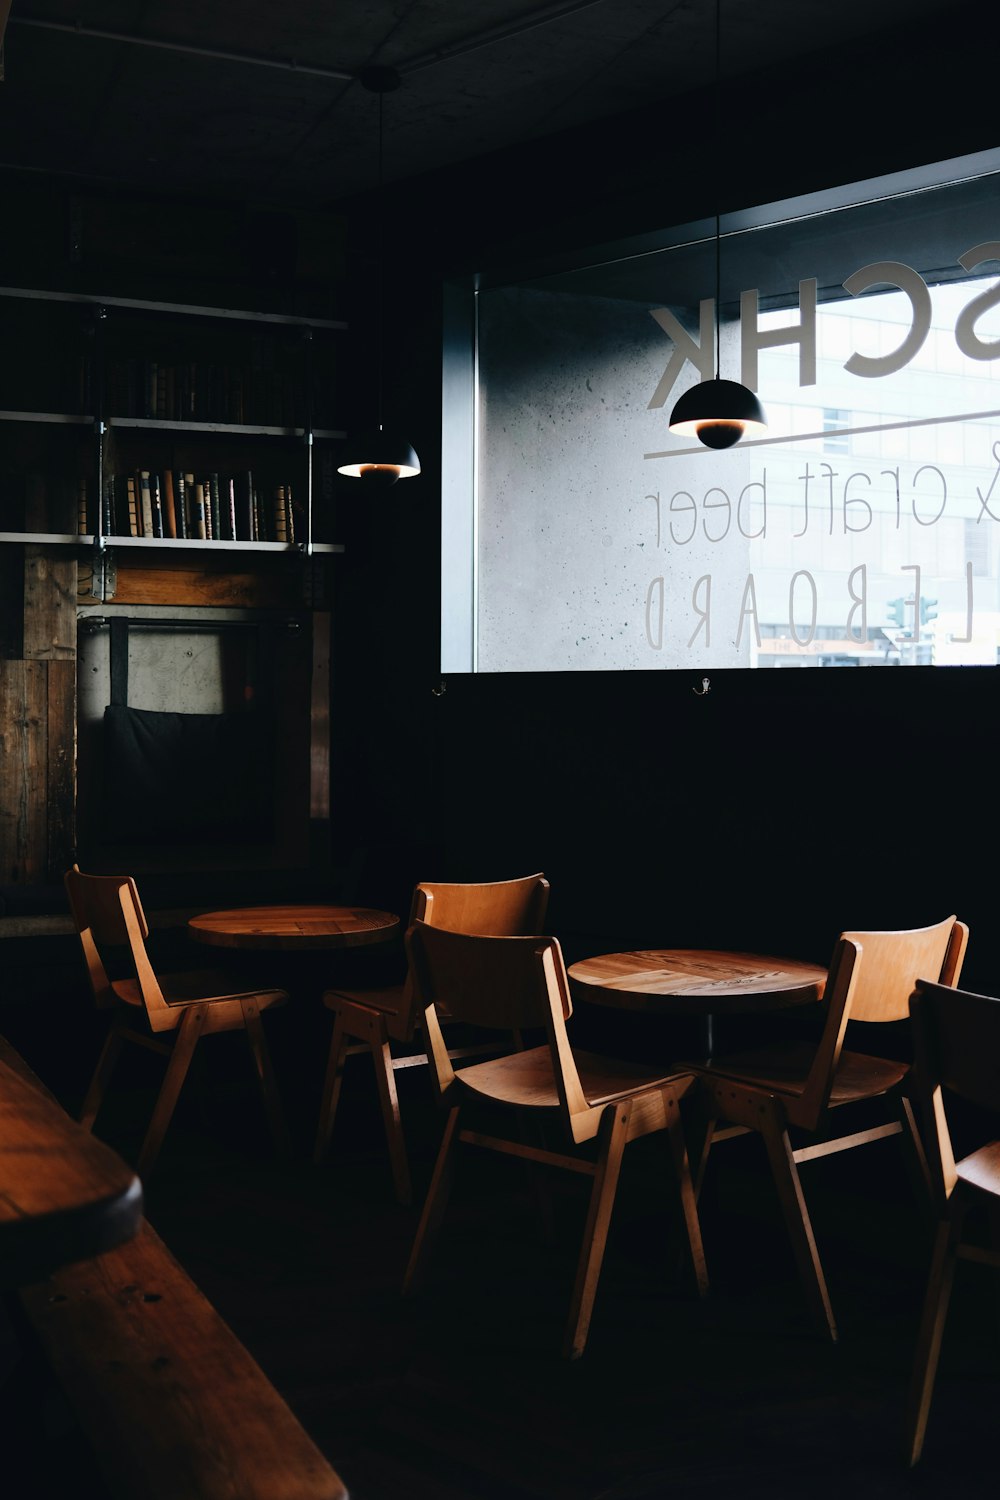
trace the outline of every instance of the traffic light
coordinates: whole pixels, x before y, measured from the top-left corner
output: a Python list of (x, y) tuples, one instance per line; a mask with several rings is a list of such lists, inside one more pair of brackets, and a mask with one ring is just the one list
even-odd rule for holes
[(889, 601), (887, 605), (888, 617), (890, 624), (902, 628), (904, 623), (904, 618), (905, 600), (902, 598), (897, 598)]
[(923, 625), (936, 618), (938, 613), (937, 607), (938, 599), (928, 599), (922, 598), (920, 601), (920, 623)]

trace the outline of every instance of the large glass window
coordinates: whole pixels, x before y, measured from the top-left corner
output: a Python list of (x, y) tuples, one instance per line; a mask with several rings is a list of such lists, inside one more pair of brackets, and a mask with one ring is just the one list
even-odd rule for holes
[(936, 168), (937, 182), (915, 191), (913, 179), (858, 188), (854, 202), (828, 209), (820, 201), (778, 206), (722, 220), (719, 314), (720, 374), (756, 388), (769, 415), (766, 437), (719, 453), (668, 433), (669, 411), (682, 392), (701, 378), (716, 335), (714, 223), (675, 232), (666, 243), (526, 280), (482, 287), (475, 296), (475, 353), (446, 384), (446, 419), (460, 382), (472, 383), (467, 447), (453, 437), (445, 448), (444, 669), (493, 671), (996, 664), (1000, 639), (1000, 224), (995, 208), (997, 159)]

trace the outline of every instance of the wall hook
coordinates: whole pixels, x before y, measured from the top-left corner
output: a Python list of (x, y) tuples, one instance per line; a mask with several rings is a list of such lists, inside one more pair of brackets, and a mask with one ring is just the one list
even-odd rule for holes
[(443, 696), (446, 690), (446, 682), (442, 677), (439, 686), (431, 689), (433, 695), (437, 697)]
[(701, 687), (699, 688), (696, 687), (691, 690), (698, 696), (704, 696), (708, 694), (710, 690), (710, 680), (707, 676), (702, 678)]

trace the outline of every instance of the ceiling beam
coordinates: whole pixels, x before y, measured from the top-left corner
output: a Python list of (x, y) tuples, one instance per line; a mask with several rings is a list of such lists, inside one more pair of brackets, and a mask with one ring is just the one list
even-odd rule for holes
[[(62, 32), (78, 36), (130, 45), (184, 53), (214, 60), (233, 62), (317, 76), (344, 81), (352, 81), (356, 75), (349, 70), (303, 63), (293, 59), (284, 59), (204, 47), (198, 45), (112, 31), (75, 23), (63, 23), (29, 17), (13, 16), (12, 24)], [(12, 0), (0, 0), (0, 19), (5, 20)]]

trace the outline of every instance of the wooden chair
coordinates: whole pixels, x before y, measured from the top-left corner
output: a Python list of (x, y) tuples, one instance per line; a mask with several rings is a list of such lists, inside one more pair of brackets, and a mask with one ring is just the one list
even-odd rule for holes
[[(412, 1202), (412, 1187), (394, 1074), (399, 1069), (428, 1064), (427, 1052), (393, 1052), (393, 1044), (411, 1048), (419, 1032), (419, 1014), (412, 979), (408, 971), (403, 983), (388, 988), (364, 990), (330, 989), (323, 994), (323, 1002), (335, 1015), (314, 1149), (314, 1161), (322, 1162), (329, 1148), (347, 1057), (362, 1052), (371, 1053), (397, 1200), (405, 1204)], [(468, 884), (423, 882), (414, 890), (409, 922), (419, 920), (453, 930), (492, 935), (538, 935), (543, 930), (550, 883), (539, 873), (502, 882)], [(465, 1049), (457, 1048), (451, 1056), (462, 1056)]]
[[(565, 1025), (573, 1010), (561, 948), (554, 937), (492, 937), (450, 932), (417, 920), (406, 939), (437, 1091), (448, 1118), (404, 1281), (404, 1293), (418, 1287), (446, 1206), (458, 1141), (593, 1176), (593, 1185), (562, 1352), (571, 1357), (580, 1357), (585, 1347), (625, 1146), (650, 1132), (665, 1131), (672, 1153), (688, 1247), (700, 1294), (707, 1292), (707, 1279), (696, 1205), (678, 1104), (693, 1082), (690, 1075), (670, 1073), (572, 1050)], [(538, 1031), (546, 1036), (544, 1044), (513, 1051), (454, 1070), (441, 1030), (437, 996), (445, 996), (448, 1018), (505, 1034)], [(466, 1110), (478, 1104), (505, 1111), (513, 1129), (501, 1137), (462, 1126)], [(557, 1151), (525, 1143), (523, 1127), (547, 1123), (558, 1127), (566, 1149)], [(596, 1160), (576, 1149), (597, 1138)]]
[[(136, 1043), (170, 1058), (137, 1161), (139, 1176), (148, 1176), (156, 1159), (200, 1037), (211, 1033), (244, 1030), (276, 1144), (284, 1151), (288, 1138), (261, 1021), (262, 1011), (288, 1000), (287, 992), (279, 989), (233, 990), (232, 976), (212, 969), (157, 976), (145, 945), (150, 932), (135, 881), (129, 876), (83, 874), (75, 864), (63, 877), (97, 1007), (115, 1009), (111, 1024), (82, 1107), (80, 1119), (85, 1128), (92, 1129), (112, 1071), (125, 1041)], [(110, 979), (101, 953), (111, 948), (124, 949), (130, 955), (134, 978)]]
[[(900, 1133), (909, 1167), (926, 1202), (928, 1189), (927, 1165), (907, 1089), (908, 1063), (847, 1050), (843, 1046), (848, 1021), (882, 1023), (907, 1020), (909, 995), (917, 977), (931, 977), (949, 987), (957, 983), (968, 940), (968, 926), (952, 916), (932, 926), (915, 930), (843, 932), (836, 943), (824, 995), (824, 1023), (819, 1042), (781, 1041), (755, 1051), (687, 1064), (700, 1075), (704, 1131), (696, 1156), (696, 1189), (700, 1189), (711, 1141), (754, 1130), (762, 1136), (799, 1269), (813, 1313), (834, 1341), (837, 1336), (836, 1324), (798, 1172), (799, 1164)], [(830, 1116), (835, 1109), (884, 1098), (891, 1120), (838, 1136), (830, 1134)], [(792, 1146), (791, 1130), (806, 1136), (804, 1144)]]
[[(905, 1425), (906, 1455), (911, 1466), (921, 1457), (957, 1260), (976, 1261), (1000, 1270), (1000, 1250), (980, 1242), (996, 1229), (1000, 1200), (1000, 1000), (919, 980), (909, 1004), (913, 1023), (916, 1091), (922, 1107), (936, 1213), (936, 1231), (913, 1368)], [(974, 1108), (976, 1124), (965, 1124), (980, 1141), (985, 1133), (987, 1141), (956, 1160), (946, 1110), (945, 1091)], [(980, 1216), (987, 1220), (987, 1235), (975, 1227)]]

